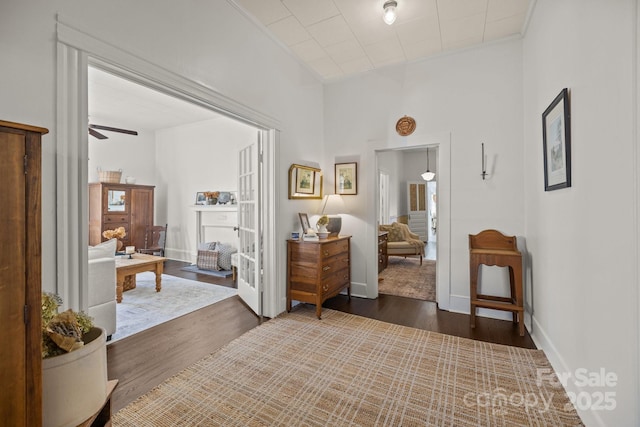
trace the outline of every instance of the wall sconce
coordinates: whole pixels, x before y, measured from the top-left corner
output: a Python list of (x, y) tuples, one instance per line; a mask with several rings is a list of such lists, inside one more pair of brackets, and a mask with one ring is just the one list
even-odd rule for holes
[(397, 2), (394, 0), (389, 0), (384, 3), (383, 7), (384, 11), (383, 15), (383, 19), (386, 24), (391, 25), (395, 22), (397, 16), (396, 12)]
[(421, 177), (426, 181), (430, 181), (434, 179), (435, 177), (435, 173), (430, 171), (429, 164), (430, 164), (429, 159), (429, 148), (427, 148), (427, 171), (421, 174)]
[(482, 174), (482, 179), (485, 180), (485, 179), (488, 174), (486, 171), (486, 161), (484, 149), (484, 143), (481, 143), (482, 151), (482, 171), (481, 176)]

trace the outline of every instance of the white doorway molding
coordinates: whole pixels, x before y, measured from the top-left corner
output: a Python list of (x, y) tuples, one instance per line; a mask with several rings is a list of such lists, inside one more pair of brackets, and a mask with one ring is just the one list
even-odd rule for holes
[[(278, 200), (278, 192), (275, 175), (277, 167), (280, 122), (275, 119), (250, 108), (215, 91), (158, 66), (76, 29), (59, 15), (57, 21), (57, 120), (56, 139), (57, 261), (57, 279), (56, 291), (63, 299), (65, 308), (72, 308), (86, 311), (88, 305), (87, 290), (88, 266), (87, 254), (88, 238), (88, 144), (87, 125), (88, 109), (87, 74), (89, 65), (103, 70), (136, 83), (198, 105), (262, 130), (265, 138), (264, 173), (265, 184), (271, 200)], [(277, 232), (275, 204), (266, 202), (262, 207), (265, 230), (264, 251), (272, 255), (264, 260), (265, 305), (264, 314), (270, 318), (285, 310), (284, 306), (280, 307), (278, 295), (284, 295), (283, 279), (279, 277), (276, 240)]]
[(437, 301), (439, 309), (448, 310), (450, 306), (451, 230), (451, 139), (450, 132), (432, 135), (412, 135), (408, 137), (400, 137), (389, 140), (376, 140), (367, 142), (371, 148), (368, 153), (367, 164), (372, 165), (367, 176), (368, 182), (374, 183), (375, 191), (369, 193), (367, 200), (367, 210), (368, 214), (366, 220), (368, 225), (366, 245), (367, 249), (367, 298), (376, 298), (378, 294), (378, 248), (377, 241), (378, 235), (377, 224), (379, 208), (378, 153), (382, 151), (428, 147), (432, 148), (437, 147), (438, 157), (437, 169), (438, 185), (438, 228), (436, 270)]

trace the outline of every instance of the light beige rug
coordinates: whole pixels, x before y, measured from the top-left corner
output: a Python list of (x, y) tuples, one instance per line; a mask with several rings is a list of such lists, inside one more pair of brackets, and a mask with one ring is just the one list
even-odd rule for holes
[[(582, 425), (563, 388), (546, 377), (550, 366), (543, 352), (476, 341), (406, 327), (325, 309), (322, 320), (316, 319), (313, 307), (303, 308), (269, 321), (245, 334), (162, 384), (115, 414), (113, 418), (113, 426), (457, 426), (573, 426)], [(537, 378), (540, 369), (545, 369), (542, 382)]]
[(380, 273), (378, 277), (384, 280), (379, 281), (379, 293), (383, 294), (399, 296), (429, 301), (436, 301), (436, 261), (432, 260), (424, 260), (421, 266), (419, 258), (410, 257), (406, 258), (397, 256), (389, 256), (387, 268)]

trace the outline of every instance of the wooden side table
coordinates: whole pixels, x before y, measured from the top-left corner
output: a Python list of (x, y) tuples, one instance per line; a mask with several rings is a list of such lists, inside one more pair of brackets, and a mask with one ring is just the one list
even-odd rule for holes
[[(516, 236), (506, 236), (496, 230), (485, 230), (475, 235), (469, 235), (470, 263), (470, 293), (471, 327), (475, 327), (476, 308), (480, 307), (497, 310), (512, 311), (513, 323), (518, 323), (520, 336), (524, 336), (524, 316), (522, 266), (522, 254), (517, 250)], [(510, 297), (481, 294), (477, 293), (478, 281), (478, 268), (482, 265), (508, 267), (510, 280)]]
[(88, 419), (79, 425), (78, 427), (102, 427), (111, 426), (111, 398), (114, 390), (118, 384), (118, 380), (109, 380), (107, 384), (107, 397), (103, 406), (98, 412)]

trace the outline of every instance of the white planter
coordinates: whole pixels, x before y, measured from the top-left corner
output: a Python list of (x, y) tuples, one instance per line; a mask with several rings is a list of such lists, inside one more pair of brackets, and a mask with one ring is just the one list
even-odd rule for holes
[(85, 345), (80, 349), (55, 357), (43, 359), (43, 427), (77, 426), (95, 413), (103, 406), (107, 396), (107, 373), (106, 338), (104, 330), (100, 328), (94, 328), (84, 335)]

